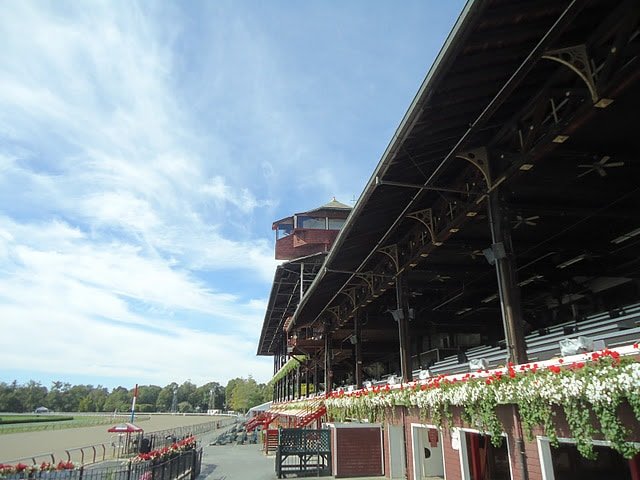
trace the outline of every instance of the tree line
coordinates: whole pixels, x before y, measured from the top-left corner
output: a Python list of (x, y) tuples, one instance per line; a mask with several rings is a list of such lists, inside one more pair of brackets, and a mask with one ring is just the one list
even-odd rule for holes
[[(209, 410), (232, 410), (245, 413), (249, 408), (270, 400), (272, 395), (266, 384), (258, 384), (252, 377), (231, 379), (225, 387), (216, 382), (211, 382), (198, 386), (188, 380), (181, 384), (173, 382), (163, 387), (155, 385), (143, 385), (138, 387), (138, 396), (136, 402), (136, 412), (147, 413), (158, 412), (205, 413)], [(0, 412), (32, 412), (37, 408), (42, 406), (58, 412), (127, 412), (131, 410), (134, 388), (116, 387), (110, 390), (100, 385), (72, 385), (66, 382), (54, 381), (49, 388), (34, 380), (21, 384), (14, 380), (12, 383), (0, 382)]]

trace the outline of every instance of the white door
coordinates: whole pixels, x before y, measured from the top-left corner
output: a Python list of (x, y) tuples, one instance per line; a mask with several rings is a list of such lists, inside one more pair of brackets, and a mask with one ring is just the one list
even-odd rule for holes
[(418, 428), (416, 433), (418, 433), (419, 441), (416, 446), (419, 450), (415, 452), (419, 459), (417, 463), (421, 468), (421, 474), (420, 478), (424, 480), (440, 479), (444, 479), (444, 465), (443, 458), (442, 437), (440, 431), (434, 428)]
[(405, 458), (405, 451), (404, 432), (402, 426), (389, 425), (388, 428), (390, 460), (390, 467), (391, 479), (403, 479), (406, 477)]

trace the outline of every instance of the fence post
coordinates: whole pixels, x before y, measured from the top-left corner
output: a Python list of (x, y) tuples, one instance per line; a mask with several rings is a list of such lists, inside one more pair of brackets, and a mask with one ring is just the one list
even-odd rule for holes
[(279, 443), (276, 449), (276, 453), (275, 466), (277, 478), (282, 478), (282, 467), (281, 448), (282, 448), (280, 444)]
[(84, 469), (84, 465), (81, 465), (79, 471), (79, 479), (77, 480), (82, 480), (83, 478)]
[(132, 466), (132, 462), (130, 461), (128, 462), (127, 475), (127, 480), (130, 480), (131, 476)]

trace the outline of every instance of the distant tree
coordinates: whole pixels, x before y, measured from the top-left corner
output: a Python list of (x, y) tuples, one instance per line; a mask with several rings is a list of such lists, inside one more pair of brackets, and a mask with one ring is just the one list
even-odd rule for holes
[(224, 404), (224, 388), (220, 386), (218, 382), (209, 382), (197, 388), (197, 389), (192, 398), (194, 399), (192, 402), (194, 408), (199, 408), (199, 411), (205, 412), (210, 409), (222, 409)]
[(192, 405), (197, 403), (197, 398), (195, 397), (197, 390), (197, 386), (189, 380), (188, 380), (178, 387), (177, 395), (177, 399), (178, 403), (184, 402), (188, 402), (192, 404)]
[(64, 411), (65, 407), (65, 394), (70, 386), (68, 383), (64, 383), (60, 381), (54, 381), (48, 393), (45, 401), (47, 405), (46, 405), (50, 410), (59, 411)]
[(194, 411), (192, 404), (186, 401), (185, 401), (178, 403), (177, 408), (178, 408), (178, 412), (183, 413), (190, 413)]
[(148, 386), (140, 386), (138, 390), (138, 397), (137, 402), (141, 404), (151, 404), (155, 406), (157, 402), (159, 394), (162, 390), (162, 387), (154, 385), (150, 385)]
[(15, 412), (19, 413), (25, 411), (25, 406), (21, 391), (15, 379), (11, 384), (3, 383), (5, 382), (0, 383), (0, 411), (7, 412)]
[(263, 403), (264, 393), (264, 385), (259, 386), (251, 376), (247, 379), (235, 379), (229, 382), (231, 386), (227, 385), (227, 389), (228, 407), (236, 411), (245, 413), (252, 407)]
[(24, 392), (22, 396), (25, 410), (28, 411), (33, 411), (40, 406), (46, 406), (44, 404), (48, 393), (47, 388), (34, 380), (30, 380), (23, 388)]
[(95, 409), (93, 411), (97, 412), (101, 412), (105, 411), (104, 406), (105, 402), (108, 397), (109, 393), (108, 389), (99, 385), (91, 391), (90, 396)]
[(113, 389), (106, 399), (103, 407), (105, 411), (129, 411), (133, 394), (128, 391), (125, 387), (120, 386), (114, 389)]
[(161, 412), (166, 412), (170, 411), (172, 403), (174, 389), (178, 389), (178, 383), (173, 382), (161, 389), (156, 402), (157, 410)]

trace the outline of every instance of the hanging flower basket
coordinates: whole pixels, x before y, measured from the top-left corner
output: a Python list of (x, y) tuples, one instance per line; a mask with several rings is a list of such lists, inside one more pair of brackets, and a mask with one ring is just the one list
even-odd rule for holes
[[(493, 441), (499, 442), (504, 429), (497, 416), (497, 407), (503, 405), (514, 405), (518, 407), (523, 426), (530, 439), (533, 427), (540, 426), (553, 444), (558, 444), (554, 419), (554, 407), (563, 410), (579, 450), (585, 457), (594, 458), (592, 443), (594, 434), (600, 433), (619, 452), (626, 458), (632, 458), (640, 450), (628, 440), (629, 433), (618, 417), (618, 409), (625, 402), (630, 405), (636, 418), (640, 421), (640, 364), (631, 358), (621, 358), (617, 351), (604, 350), (592, 353), (588, 360), (565, 364), (561, 358), (559, 364), (540, 369), (536, 363), (517, 366), (509, 364), (506, 369), (491, 371), (479, 371), (456, 378), (448, 378), (442, 375), (399, 387), (378, 386), (349, 393), (339, 390), (328, 395), (325, 404), (329, 417), (339, 421), (351, 418), (380, 422), (388, 411), (394, 411), (395, 407), (417, 407), (422, 417), (438, 424), (445, 422), (452, 427), (453, 408), (459, 407), (466, 422), (490, 434)], [(592, 412), (598, 420), (599, 430), (591, 421)]]

